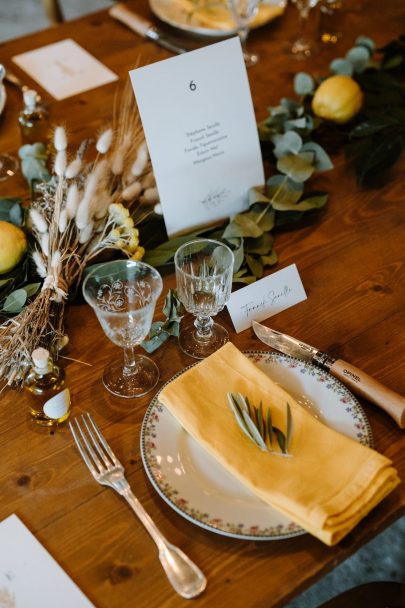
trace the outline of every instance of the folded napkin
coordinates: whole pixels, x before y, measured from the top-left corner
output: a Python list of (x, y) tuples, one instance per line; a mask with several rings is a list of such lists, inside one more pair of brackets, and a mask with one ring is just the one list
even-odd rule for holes
[[(195, 439), (241, 482), (258, 496), (328, 545), (336, 544), (378, 503), (398, 485), (399, 477), (387, 458), (326, 426), (312, 416), (233, 345), (229, 343), (215, 353), (168, 384), (161, 393), (159, 399)], [(230, 391), (248, 396), (250, 402), (257, 406), (262, 399), (264, 414), (270, 405), (273, 424), (285, 432), (286, 418), (286, 402), (290, 403), (294, 427), (290, 449), (291, 457), (282, 457), (260, 450), (241, 430), (228, 403), (227, 395)]]

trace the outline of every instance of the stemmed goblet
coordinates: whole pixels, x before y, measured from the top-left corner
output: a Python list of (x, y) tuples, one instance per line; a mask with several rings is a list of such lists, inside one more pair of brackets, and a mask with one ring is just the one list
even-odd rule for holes
[(299, 36), (293, 43), (289, 50), (291, 54), (294, 58), (302, 60), (310, 57), (316, 49), (316, 45), (314, 41), (306, 35), (306, 33), (309, 17), (310, 10), (318, 4), (318, 0), (291, 0), (296, 6), (299, 12), (300, 27)]
[(244, 58), (246, 66), (249, 67), (254, 65), (258, 62), (259, 58), (257, 54), (248, 52), (246, 49), (246, 42), (250, 29), (249, 24), (251, 20), (257, 12), (260, 0), (227, 0), (229, 8), (237, 25), (238, 33), (241, 41)]
[(83, 283), (83, 294), (86, 301), (92, 306), (105, 333), (112, 342), (124, 349), (124, 362), (113, 361), (104, 371), (103, 384), (113, 394), (127, 398), (140, 397), (154, 388), (159, 378), (159, 371), (155, 363), (147, 356), (135, 354), (134, 349), (147, 335), (150, 329), (156, 302), (162, 290), (162, 278), (156, 269), (142, 262), (125, 260), (120, 260), (101, 264), (88, 274)]
[(174, 258), (176, 274), (177, 295), (187, 311), (193, 314), (196, 318), (193, 324), (182, 321), (179, 335), (179, 347), (187, 354), (198, 359), (203, 359), (214, 352), (228, 341), (228, 333), (225, 328), (213, 321), (212, 317), (223, 309), (231, 294), (234, 259), (232, 251), (225, 244), (209, 239), (201, 239), (186, 243), (177, 250)]

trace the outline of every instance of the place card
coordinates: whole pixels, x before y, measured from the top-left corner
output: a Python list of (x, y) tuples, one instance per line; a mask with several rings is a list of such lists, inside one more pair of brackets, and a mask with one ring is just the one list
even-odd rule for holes
[(35, 607), (46, 608), (94, 608), (94, 606), (85, 596), (15, 514), (0, 522), (0, 607), (5, 608)]
[(253, 320), (260, 322), (302, 301), (307, 298), (297, 267), (293, 264), (245, 287), (233, 293), (227, 305), (235, 329), (238, 333), (250, 327)]
[(248, 192), (250, 188), (264, 183), (264, 173), (257, 128), (248, 80), (239, 38), (232, 38), (218, 43), (131, 71), (130, 75), (146, 137), (158, 189), (167, 232), (169, 237), (197, 227), (210, 225), (248, 208)]
[(117, 80), (118, 76), (110, 70), (73, 40), (65, 38), (65, 40), (14, 56), (12, 60), (35, 80), (58, 101), (85, 91), (98, 87)]

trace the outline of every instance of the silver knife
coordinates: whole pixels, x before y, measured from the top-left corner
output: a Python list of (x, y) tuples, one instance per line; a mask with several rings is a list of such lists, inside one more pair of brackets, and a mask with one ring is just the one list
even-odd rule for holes
[(144, 38), (148, 38), (164, 48), (177, 54), (181, 54), (187, 52), (186, 49), (180, 47), (165, 38), (154, 25), (150, 22), (129, 10), (124, 4), (117, 2), (109, 11), (109, 15), (123, 23)]
[(253, 320), (252, 326), (256, 335), (261, 341), (282, 353), (314, 363), (337, 378), (355, 393), (373, 403), (381, 408), (392, 417), (401, 429), (405, 429), (405, 398), (383, 385), (361, 370), (341, 359), (335, 359), (328, 354), (317, 349), (288, 335), (269, 328)]

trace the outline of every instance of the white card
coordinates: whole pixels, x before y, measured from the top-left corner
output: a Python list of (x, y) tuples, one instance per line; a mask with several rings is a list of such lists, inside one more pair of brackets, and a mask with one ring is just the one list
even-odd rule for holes
[(13, 514), (0, 523), (0, 606), (15, 608), (23, 607), (38, 608), (95, 608), (92, 604), (24, 525), (17, 516)]
[(77, 94), (106, 84), (117, 80), (118, 76), (106, 67), (73, 40), (67, 39), (12, 57), (13, 61), (26, 72), (56, 99), (61, 100)]
[(260, 322), (302, 301), (307, 298), (297, 267), (293, 264), (245, 287), (233, 293), (227, 305), (235, 329), (238, 333), (250, 327), (253, 320)]
[(251, 94), (239, 38), (232, 38), (212, 45), (131, 71), (130, 75), (141, 117), (155, 175), (168, 236), (173, 236), (189, 229), (214, 223), (248, 208), (248, 188), (264, 183), (263, 166)]

